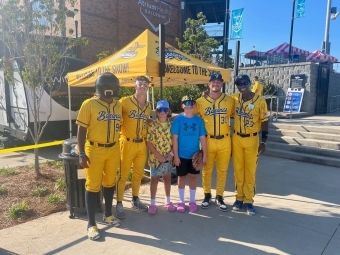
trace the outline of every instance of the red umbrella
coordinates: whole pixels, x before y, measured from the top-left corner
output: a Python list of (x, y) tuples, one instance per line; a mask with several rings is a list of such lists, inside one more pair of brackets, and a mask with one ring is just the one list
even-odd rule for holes
[[(284, 43), (270, 50), (265, 53), (267, 55), (272, 55), (283, 54), (287, 56), (289, 53), (289, 46), (291, 46), (287, 43)], [(301, 54), (306, 55), (306, 56), (310, 54), (310, 52), (293, 46), (291, 48), (291, 54), (293, 55), (297, 54)]]
[(322, 51), (316, 50), (309, 55), (306, 58), (307, 61), (316, 62), (338, 62), (338, 59), (334, 57), (327, 54), (320, 52)]

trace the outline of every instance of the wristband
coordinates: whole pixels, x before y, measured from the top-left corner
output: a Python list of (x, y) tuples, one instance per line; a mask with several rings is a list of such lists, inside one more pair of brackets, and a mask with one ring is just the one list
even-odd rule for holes
[(267, 139), (268, 135), (268, 131), (262, 131), (262, 140), (263, 138)]
[(79, 157), (85, 157), (86, 156), (85, 152), (80, 152), (79, 155)]
[(172, 156), (174, 156), (173, 152), (168, 153)]
[(266, 142), (262, 142), (260, 143), (266, 145)]

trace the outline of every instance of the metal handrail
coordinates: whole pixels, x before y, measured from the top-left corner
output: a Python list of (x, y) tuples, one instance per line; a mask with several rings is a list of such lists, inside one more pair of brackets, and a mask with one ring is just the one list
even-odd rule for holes
[[(336, 96), (331, 96), (330, 99), (330, 113), (334, 112), (340, 109), (340, 95), (334, 95)], [(336, 106), (335, 109), (331, 109), (333, 108), (333, 99), (335, 99), (334, 101)]]

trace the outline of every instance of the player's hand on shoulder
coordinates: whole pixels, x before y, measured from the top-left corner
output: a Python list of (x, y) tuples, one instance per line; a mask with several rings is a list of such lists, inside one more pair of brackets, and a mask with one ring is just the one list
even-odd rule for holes
[(209, 95), (209, 90), (206, 90), (202, 92), (202, 97), (207, 98)]

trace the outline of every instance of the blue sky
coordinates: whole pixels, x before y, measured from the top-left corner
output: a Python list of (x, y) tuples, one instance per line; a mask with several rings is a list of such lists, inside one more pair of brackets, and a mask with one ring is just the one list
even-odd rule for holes
[[(230, 0), (230, 10), (244, 8), (243, 17), (243, 39), (240, 39), (241, 53), (246, 53), (252, 50), (254, 45), (256, 50), (261, 51), (267, 51), (285, 42), (289, 43), (293, 0)], [(306, 9), (304, 18), (295, 18), (292, 45), (310, 51), (321, 50), (325, 32), (326, 16), (327, 0), (306, 0), (305, 5)], [(330, 34), (329, 41), (331, 42), (330, 55), (337, 57), (340, 61), (340, 15), (338, 18), (330, 21)], [(216, 24), (212, 26), (206, 27), (210, 34), (223, 35), (223, 23), (220, 25)], [(340, 0), (332, 0), (332, 7), (337, 7), (337, 11), (340, 12)], [(235, 40), (229, 40), (229, 49), (235, 50)]]

